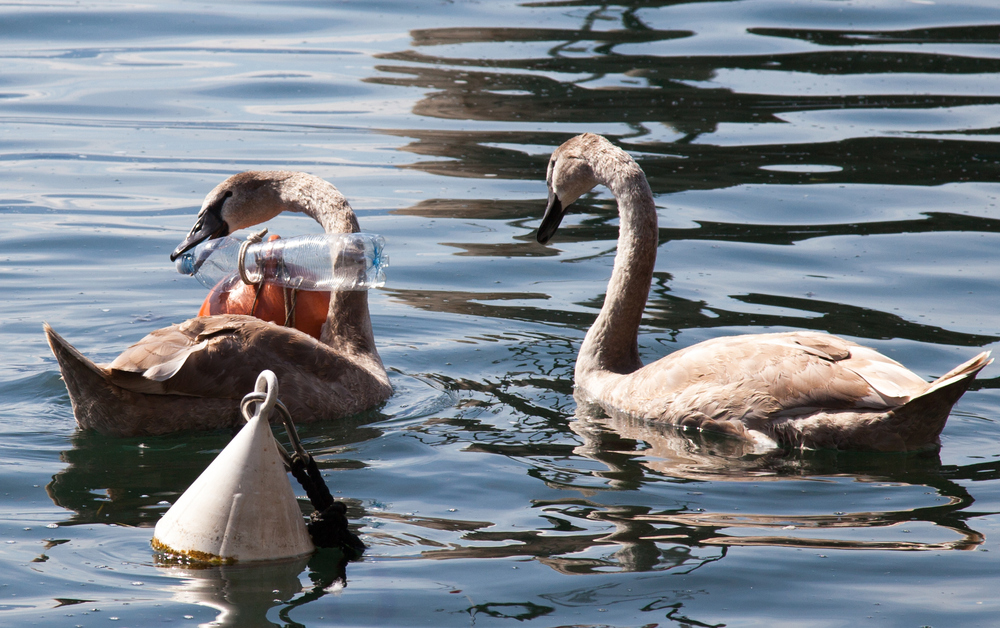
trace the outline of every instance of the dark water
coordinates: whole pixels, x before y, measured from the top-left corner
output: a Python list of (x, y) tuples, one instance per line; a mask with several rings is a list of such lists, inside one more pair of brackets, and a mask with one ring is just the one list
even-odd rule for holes
[[(874, 345), (929, 380), (997, 341), (1000, 162), (1000, 16), (993, 1), (795, 1), (596, 3), (570, 0), (549, 2), (6, 3), (0, 6), (0, 184), (3, 359), (0, 363), (0, 625), (463, 626), (957, 626), (996, 625), (1000, 550), (1000, 370), (990, 366), (953, 412), (938, 452), (916, 455), (810, 453), (780, 457), (743, 455), (725, 440), (693, 441), (654, 427), (573, 419), (572, 372), (577, 348), (602, 301), (617, 236), (616, 206), (605, 190), (584, 198), (550, 247), (533, 241), (545, 199), (544, 166), (551, 149), (578, 132), (601, 132), (636, 156), (648, 175), (659, 207), (661, 247), (640, 342), (646, 360), (707, 338), (750, 331), (816, 328)], [(156, 565), (149, 543), (155, 521), (229, 440), (228, 432), (119, 440), (76, 431), (66, 391), (40, 329), (46, 320), (87, 354), (104, 362), (150, 331), (194, 315), (205, 291), (176, 273), (166, 257), (187, 231), (204, 194), (230, 173), (250, 169), (301, 169), (331, 180), (349, 197), (365, 229), (386, 235), (392, 263), (386, 288), (371, 293), (374, 330), (397, 392), (383, 407), (342, 422), (302, 427), (301, 433), (370, 549), (362, 561), (340, 566), (334, 551), (286, 564), (193, 571)], [(284, 236), (319, 230), (307, 218), (281, 217), (271, 227)]]

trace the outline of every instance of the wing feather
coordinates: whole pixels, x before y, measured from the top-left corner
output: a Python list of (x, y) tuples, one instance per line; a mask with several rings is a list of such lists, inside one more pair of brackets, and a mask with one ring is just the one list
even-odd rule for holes
[[(253, 387), (257, 374), (266, 368), (274, 371), (282, 382), (287, 378), (308, 378), (317, 373), (323, 373), (325, 381), (336, 380), (336, 374), (355, 367), (346, 359), (330, 350), (328, 346), (297, 330), (276, 325), (249, 316), (222, 315), (197, 318), (153, 332), (124, 351), (109, 367), (111, 382), (130, 391), (151, 394), (170, 394), (218, 398), (240, 399)], [(240, 355), (239, 368), (234, 368), (233, 355)]]
[(743, 421), (748, 428), (758, 429), (774, 418), (811, 413), (817, 408), (889, 410), (926, 391), (929, 385), (897, 363), (870, 349), (836, 337), (812, 332), (746, 335), (715, 338), (678, 351), (625, 376), (608, 380), (609, 390), (596, 396), (639, 415), (675, 423), (690, 422), (691, 416), (702, 416), (711, 421)]

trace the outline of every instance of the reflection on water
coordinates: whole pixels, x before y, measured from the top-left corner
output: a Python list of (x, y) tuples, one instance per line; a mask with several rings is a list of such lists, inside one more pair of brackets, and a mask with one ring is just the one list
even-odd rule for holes
[(819, 299), (751, 293), (731, 297), (743, 303), (764, 305), (804, 313), (799, 316), (729, 311), (700, 302), (686, 301), (669, 294), (669, 288), (661, 284), (655, 284), (646, 311), (654, 319), (644, 321), (653, 327), (676, 331), (688, 328), (729, 328), (753, 325), (794, 327), (863, 338), (896, 338), (941, 343), (958, 346), (981, 347), (1000, 340), (1000, 336), (955, 332), (941, 327), (913, 322), (891, 313), (839, 303), (827, 302)]
[[(647, 473), (696, 481), (735, 482), (774, 482), (842, 476), (857, 482), (872, 484), (888, 481), (932, 485), (946, 502), (929, 508), (876, 512), (839, 512), (834, 515), (808, 515), (788, 514), (768, 515), (677, 511), (637, 515), (635, 521), (669, 524), (697, 530), (697, 543), (712, 545), (768, 545), (788, 547), (818, 547), (832, 549), (969, 550), (983, 543), (984, 535), (968, 527), (959, 513), (973, 501), (964, 486), (943, 478), (940, 461), (935, 451), (889, 457), (839, 452), (787, 452), (783, 450), (755, 451), (751, 442), (663, 425), (617, 413), (607, 416), (597, 405), (582, 403), (571, 427), (584, 441), (574, 452), (605, 464), (608, 470), (594, 473), (608, 480), (608, 487), (620, 490), (636, 487)], [(818, 531), (829, 533), (844, 529), (911, 525), (923, 519), (952, 532), (957, 538), (942, 542), (900, 541), (879, 542), (815, 537)], [(727, 528), (738, 533), (741, 529), (768, 530), (779, 533), (765, 536), (721, 533)], [(784, 536), (779, 531), (796, 531)], [(795, 511), (802, 506), (788, 504)]]
[[(296, 625), (288, 616), (292, 610), (321, 598), (328, 593), (335, 593), (347, 586), (346, 563), (338, 552), (330, 550), (320, 550), (312, 556), (285, 561), (269, 561), (255, 564), (217, 565), (194, 568), (165, 564), (160, 567), (181, 581), (174, 589), (173, 597), (176, 601), (208, 607), (217, 610), (218, 614), (212, 621), (199, 626), (246, 627), (250, 628)], [(278, 615), (282, 623), (275, 623), (267, 618), (269, 609), (281, 607)], [(299, 577), (305, 570), (312, 585), (304, 588)]]
[[(55, 475), (45, 489), (55, 504), (74, 513), (64, 524), (109, 523), (152, 528), (170, 506), (206, 468), (230, 441), (232, 435), (224, 432), (189, 433), (169, 438), (114, 438), (83, 430), (71, 436), (72, 448), (61, 453), (67, 466)], [(327, 456), (349, 445), (378, 437), (382, 431), (366, 425), (385, 418), (375, 410), (341, 421), (300, 429), (302, 441), (316, 459), (321, 471), (364, 468), (361, 461)], [(359, 505), (346, 499), (349, 520), (355, 520), (364, 515)], [(282, 429), (276, 429), (276, 438), (287, 449), (289, 444)], [(312, 510), (307, 500), (301, 504), (305, 513)]]
[(266, 566), (254, 565), (213, 566), (202, 569), (195, 569), (176, 567), (165, 567), (172, 575), (182, 578), (174, 594), (174, 599), (184, 603), (202, 605), (216, 610), (218, 614), (211, 623), (200, 625), (235, 627), (241, 626), (270, 627), (279, 625), (267, 619), (267, 612), (273, 607), (286, 603), (303, 589), (298, 577), (306, 566), (309, 558), (301, 558), (290, 562), (269, 562)]
[[(154, 3), (127, 14), (109, 3), (3, 9), (1, 54), (10, 69), (0, 81), (0, 158), (6, 166), (0, 209), (10, 220), (3, 323), (6, 343), (4, 486), (6, 505), (4, 614), (32, 595), (38, 614), (19, 623), (65, 624), (64, 614), (131, 601), (129, 625), (177, 620), (195, 604), (213, 608), (221, 625), (297, 625), (290, 616), (332, 615), (350, 625), (486, 623), (714, 626), (838, 616), (847, 623), (893, 606), (898, 624), (986, 625), (997, 612), (987, 587), (996, 556), (996, 375), (990, 370), (963, 399), (939, 452), (899, 456), (746, 450), (744, 443), (587, 412), (573, 397), (572, 369), (579, 343), (601, 306), (618, 232), (616, 207), (604, 191), (585, 196), (549, 247), (533, 240), (545, 201), (544, 172), (551, 150), (577, 132), (598, 131), (633, 154), (647, 174), (661, 212), (659, 260), (640, 336), (647, 359), (718, 334), (791, 328), (829, 331), (877, 345), (927, 378), (1000, 339), (994, 322), (998, 217), (1000, 90), (994, 9), (977, 0), (939, 3), (628, 1), (614, 5), (583, 0), (519, 3), (255, 3), (251, 15), (223, 3)], [(71, 329), (99, 355), (194, 312), (201, 299), (165, 268), (165, 247), (190, 226), (191, 205), (224, 175), (250, 167), (303, 169), (331, 179), (355, 202), (364, 224), (385, 232), (394, 256), (387, 289), (372, 294), (373, 326), (398, 393), (381, 409), (352, 421), (304, 426), (301, 434), (371, 549), (346, 581), (343, 568), (322, 551), (304, 565), (195, 573), (152, 565), (148, 529), (230, 439), (226, 432), (124, 440), (73, 432), (69, 403), (39, 332), (41, 316)], [(775, 570), (774, 589), (740, 593), (765, 562)], [(952, 603), (920, 606), (920, 601), (949, 593)], [(65, 526), (54, 540), (38, 521)], [(800, 596), (818, 606), (786, 605)]]
[[(462, 534), (462, 546), (427, 550), (421, 553), (421, 557), (438, 560), (531, 557), (561, 573), (570, 574), (658, 571), (686, 572), (724, 557), (725, 549), (701, 547), (688, 535), (665, 533), (639, 518), (648, 513), (648, 508), (627, 506), (607, 507), (584, 500), (571, 499), (563, 501), (540, 501), (532, 504), (543, 511), (542, 517), (551, 524), (551, 528), (525, 531), (505, 531), (477, 530)], [(592, 532), (594, 522), (613, 527), (613, 531)], [(587, 526), (573, 525), (572, 519), (584, 519)]]
[[(648, 27), (634, 12), (648, 3), (628, 4), (617, 16), (602, 5), (582, 19), (581, 29), (442, 28), (411, 31), (412, 44), (419, 49), (444, 48), (445, 55), (410, 50), (379, 55), (379, 59), (400, 63), (375, 68), (386, 76), (369, 77), (369, 82), (430, 90), (414, 108), (416, 115), (442, 119), (529, 123), (609, 123), (629, 130), (604, 134), (643, 153), (641, 163), (655, 190), (707, 189), (737, 184), (880, 183), (934, 185), (958, 181), (997, 181), (1000, 169), (990, 142), (969, 139), (970, 131), (991, 134), (1000, 126), (1000, 113), (986, 108), (1000, 103), (998, 95), (968, 95), (943, 81), (953, 76), (967, 77), (968, 86), (1000, 70), (1000, 60), (966, 55), (872, 49), (872, 44), (948, 44), (981, 42), (982, 30), (975, 27), (894, 31), (853, 31), (749, 28), (748, 35), (799, 39), (829, 46), (864, 47), (858, 50), (738, 55), (660, 55), (640, 53), (662, 43), (693, 36), (690, 31), (661, 31)], [(479, 130), (460, 132), (401, 132), (420, 141), (403, 150), (455, 159), (455, 163), (423, 162), (410, 166), (440, 175), (526, 177), (525, 165), (543, 171), (544, 158), (530, 158), (490, 144), (503, 143), (513, 147), (556, 146), (570, 135), (522, 131), (501, 133)], [(982, 107), (987, 127), (961, 129), (964, 138), (941, 143), (940, 136), (957, 131), (930, 114), (907, 134), (868, 132), (856, 127), (880, 122), (876, 111), (934, 111), (943, 108)], [(754, 144), (751, 134), (732, 142), (701, 142), (703, 137), (748, 125), (759, 128), (798, 122), (803, 115), (813, 128), (787, 137), (786, 142)], [(915, 95), (890, 86), (888, 93), (870, 93), (868, 83), (850, 83), (862, 76), (897, 77), (900, 67), (948, 93)], [(834, 141), (819, 141), (815, 126), (830, 126), (828, 135), (842, 134), (849, 124), (851, 134)], [(753, 93), (758, 88), (782, 89), (782, 84), (793, 86), (789, 94)], [(721, 79), (738, 83), (745, 77), (745, 90), (717, 86)], [(514, 57), (496, 58), (489, 53), (513, 49)], [(608, 20), (619, 20), (621, 29), (608, 29)], [(796, 169), (796, 165), (821, 165), (819, 169)], [(815, 87), (802, 77), (814, 77)], [(809, 119), (808, 112), (825, 112)], [(853, 110), (869, 116), (851, 116)]]
[[(380, 513), (380, 518), (419, 528), (451, 531), (461, 538), (446, 544), (409, 532), (394, 541), (393, 533), (376, 533), (381, 544), (424, 545), (420, 556), (433, 560), (532, 558), (562, 574), (663, 571), (681, 575), (724, 559), (729, 545), (803, 549), (927, 551), (970, 550), (982, 546), (986, 537), (967, 523), (978, 516), (967, 510), (974, 500), (960, 479), (1000, 472), (1000, 462), (959, 467), (942, 465), (936, 452), (899, 455), (879, 455), (844, 452), (755, 451), (745, 441), (658, 425), (624, 416), (604, 416), (595, 406), (580, 410), (568, 425), (582, 442), (571, 449), (557, 443), (505, 444), (503, 435), (477, 431), (466, 451), (492, 454), (531, 462), (528, 473), (567, 497), (531, 500), (531, 506), (545, 524), (522, 530), (489, 522)], [(683, 499), (667, 498), (677, 505), (667, 507), (644, 494), (665, 482), (682, 490)], [(747, 486), (755, 496), (739, 500), (709, 497), (727, 486)], [(860, 509), (829, 512), (845, 504), (859, 504)], [(592, 460), (597, 466), (581, 465), (582, 460)], [(889, 509), (883, 499), (897, 502)]]
[[(152, 528), (173, 501), (197, 478), (212, 459), (228, 443), (228, 438), (219, 434), (198, 435), (174, 443), (128, 439), (111, 439), (89, 431), (76, 433), (72, 438), (73, 448), (63, 452), (61, 458), (68, 465), (53, 477), (46, 489), (54, 503), (75, 513), (66, 523), (111, 523)], [(129, 469), (130, 473), (122, 473), (123, 468)]]

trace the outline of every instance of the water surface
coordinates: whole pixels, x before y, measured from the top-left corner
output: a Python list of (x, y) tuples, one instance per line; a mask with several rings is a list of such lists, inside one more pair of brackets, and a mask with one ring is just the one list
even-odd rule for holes
[[(545, 203), (544, 166), (552, 149), (578, 132), (600, 132), (635, 156), (649, 177), (659, 211), (661, 247), (639, 343), (645, 360), (719, 335), (787, 329), (827, 330), (880, 349), (928, 380), (998, 342), (1000, 152), (1000, 22), (993, 2), (955, 1), (531, 2), (153, 2), (131, 5), (111, 2), (0, 4), (0, 211), (3, 215), (0, 393), (0, 623), (5, 625), (500, 626), (994, 625), (999, 608), (993, 583), (1000, 564), (1000, 371), (992, 365), (955, 408), (938, 451), (911, 456), (838, 453), (753, 456), (725, 439), (694, 439), (648, 425), (577, 418), (571, 379), (576, 352), (603, 299), (618, 234), (614, 201), (604, 189), (582, 198), (550, 246), (533, 239)], [(352, 202), (363, 228), (385, 235), (392, 263), (386, 287), (370, 294), (374, 331), (397, 392), (384, 406), (343, 421), (301, 427), (301, 434), (370, 550), (361, 561), (341, 565), (334, 551), (279, 565), (188, 570), (158, 565), (148, 544), (156, 520), (230, 439), (226, 431), (119, 440), (76, 430), (66, 392), (40, 329), (45, 320), (86, 354), (102, 362), (151, 331), (194, 315), (205, 293), (197, 282), (177, 275), (166, 257), (187, 232), (205, 193), (234, 171), (277, 168), (305, 170), (334, 182)], [(319, 231), (308, 219), (286, 215), (268, 226), (284, 235)]]

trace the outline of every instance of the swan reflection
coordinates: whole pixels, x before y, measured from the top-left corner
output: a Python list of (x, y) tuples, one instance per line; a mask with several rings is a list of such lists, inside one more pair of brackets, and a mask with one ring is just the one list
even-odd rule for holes
[[(583, 440), (573, 453), (604, 464), (606, 470), (595, 470), (592, 475), (605, 479), (608, 489), (629, 489), (636, 484), (636, 473), (692, 482), (713, 482), (706, 492), (730, 483), (764, 483), (787, 482), (854, 483), (893, 488), (895, 492), (908, 487), (934, 489), (923, 493), (937, 496), (934, 506), (848, 512), (801, 514), (816, 502), (791, 500), (755, 502), (768, 513), (724, 512), (687, 508), (632, 514), (626, 523), (619, 520), (616, 525), (675, 531), (666, 538), (681, 539), (675, 529), (690, 531), (687, 540), (702, 546), (763, 546), (830, 549), (925, 550), (971, 550), (982, 544), (985, 536), (967, 526), (960, 512), (974, 500), (961, 485), (942, 478), (940, 461), (935, 451), (908, 455), (831, 452), (788, 452), (779, 449), (761, 450), (746, 441), (653, 423), (622, 414), (608, 414), (593, 404), (581, 403), (570, 427)], [(919, 531), (913, 539), (870, 538), (908, 534)], [(775, 509), (789, 512), (774, 514)]]
[[(170, 506), (192, 483), (232, 438), (228, 431), (190, 432), (172, 436), (139, 438), (115, 438), (88, 431), (79, 431), (70, 438), (71, 447), (61, 452), (60, 458), (67, 465), (54, 475), (45, 490), (54, 503), (72, 513), (63, 525), (98, 523), (151, 528)], [(316, 459), (322, 471), (361, 468), (364, 462), (330, 455), (343, 449), (378, 437), (383, 431), (369, 424), (386, 418), (380, 412), (369, 412), (340, 421), (306, 425), (299, 430), (303, 443)], [(349, 520), (354, 521), (365, 514), (355, 499), (348, 502)], [(280, 430), (275, 434), (284, 447), (288, 447), (287, 437)], [(304, 514), (312, 508), (303, 502)]]

